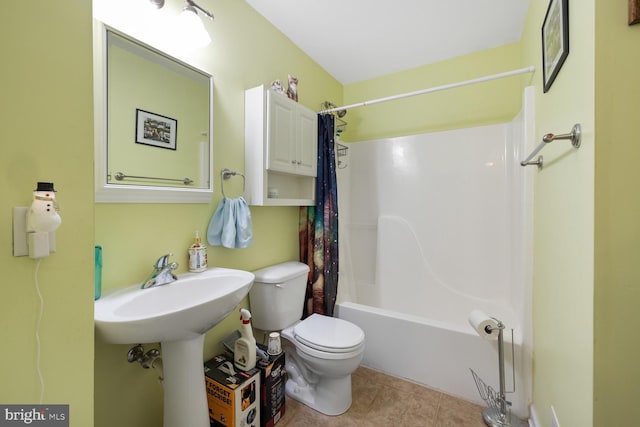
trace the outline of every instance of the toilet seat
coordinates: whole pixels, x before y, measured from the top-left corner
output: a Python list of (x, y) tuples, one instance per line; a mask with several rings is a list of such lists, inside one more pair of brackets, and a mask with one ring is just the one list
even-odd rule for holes
[(320, 352), (339, 354), (351, 353), (360, 351), (364, 345), (364, 332), (356, 325), (341, 319), (317, 314), (313, 314), (306, 319), (295, 325), (293, 329), (293, 336), (297, 343)]

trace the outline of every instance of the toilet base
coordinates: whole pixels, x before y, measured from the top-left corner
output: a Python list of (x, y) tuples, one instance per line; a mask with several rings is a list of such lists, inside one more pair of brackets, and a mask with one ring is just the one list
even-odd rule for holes
[(287, 380), (285, 388), (287, 396), (317, 411), (326, 415), (333, 416), (339, 415), (347, 411), (350, 407), (352, 402), (351, 375), (339, 378), (322, 378), (317, 383), (301, 385), (292, 379)]

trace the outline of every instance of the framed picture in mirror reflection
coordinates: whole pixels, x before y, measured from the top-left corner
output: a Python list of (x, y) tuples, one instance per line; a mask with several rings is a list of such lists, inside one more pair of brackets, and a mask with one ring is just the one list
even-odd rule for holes
[(177, 120), (161, 115), (136, 108), (136, 143), (158, 147), (166, 149), (176, 150), (177, 138)]

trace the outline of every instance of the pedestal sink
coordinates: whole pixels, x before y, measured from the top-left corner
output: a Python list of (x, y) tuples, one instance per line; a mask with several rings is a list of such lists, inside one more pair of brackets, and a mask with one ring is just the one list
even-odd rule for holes
[(204, 334), (228, 315), (248, 293), (255, 277), (247, 271), (219, 268), (212, 268), (202, 273), (187, 273), (178, 276), (178, 280), (167, 285), (141, 290), (140, 283), (105, 295), (95, 303), (95, 325), (98, 338), (108, 343), (120, 344), (161, 343), (164, 375), (164, 427), (210, 427), (204, 377), (203, 356)]

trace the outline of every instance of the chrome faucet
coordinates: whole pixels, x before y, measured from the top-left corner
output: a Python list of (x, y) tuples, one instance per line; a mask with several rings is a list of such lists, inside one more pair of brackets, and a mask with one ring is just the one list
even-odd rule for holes
[(178, 268), (178, 263), (176, 262), (169, 263), (169, 257), (174, 255), (170, 253), (160, 257), (155, 263), (153, 271), (150, 276), (142, 285), (142, 289), (165, 285), (177, 280), (177, 277), (172, 272)]

